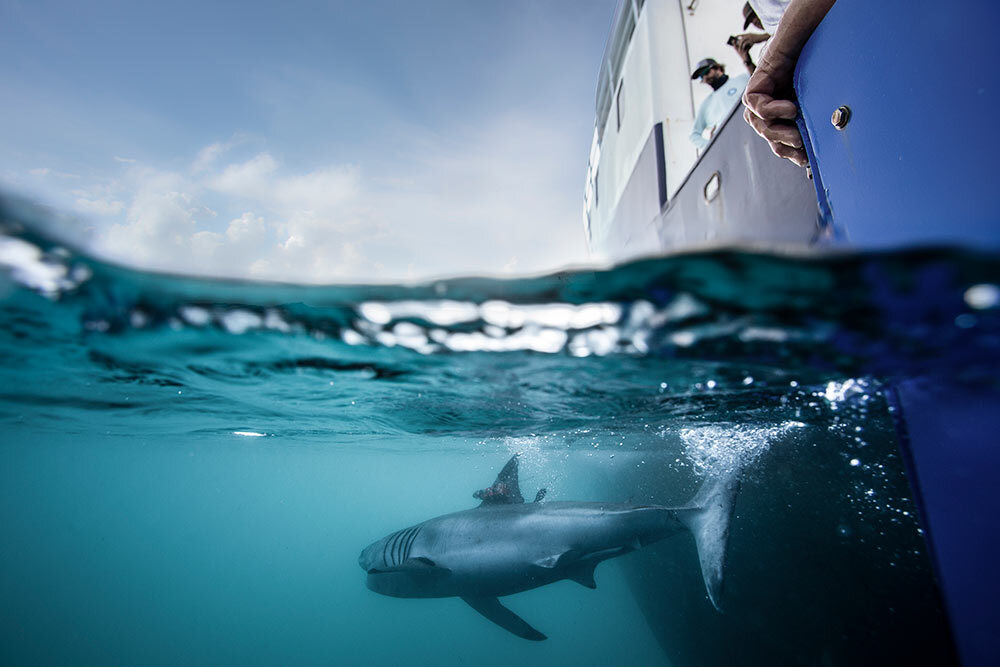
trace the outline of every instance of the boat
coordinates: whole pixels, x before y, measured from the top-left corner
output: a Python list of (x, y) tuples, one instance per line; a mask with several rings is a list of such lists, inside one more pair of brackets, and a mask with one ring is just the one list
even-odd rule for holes
[(602, 59), (596, 94), (596, 117), (584, 192), (584, 231), (593, 258), (615, 263), (650, 255), (731, 245), (810, 247), (830, 236), (817, 207), (815, 189), (805, 172), (789, 163), (775, 159), (768, 148), (742, 120), (738, 104), (723, 121), (699, 156), (690, 138), (698, 104), (710, 91), (708, 86), (690, 78), (696, 62), (708, 56), (725, 65), (730, 76), (746, 71), (736, 52), (726, 44), (728, 37), (742, 28), (741, 1), (622, 0), (616, 7), (611, 34)]
[[(1000, 248), (1000, 225), (995, 196), (995, 156), (1000, 153), (1000, 135), (990, 119), (1000, 104), (1000, 89), (987, 71), (996, 53), (994, 28), (1000, 21), (1000, 5), (982, 0), (946, 7), (925, 0), (887, 1), (838, 0), (809, 39), (799, 58), (794, 81), (809, 168), (804, 170), (774, 156), (743, 120), (737, 104), (699, 155), (688, 140), (698, 102), (709, 90), (689, 77), (698, 59), (711, 56), (736, 72), (743, 66), (726, 42), (729, 35), (742, 32), (741, 0), (620, 0), (617, 5), (598, 77), (595, 126), (584, 190), (584, 234), (595, 259), (616, 263), (642, 257), (722, 247), (809, 255), (835, 252), (873, 252), (917, 246), (971, 248), (994, 253)], [(1000, 390), (996, 382), (972, 384), (939, 377), (893, 377), (889, 391), (899, 442), (958, 655), (963, 665), (991, 665), (1000, 651), (1000, 616), (992, 602), (1000, 595), (997, 484), (1000, 479), (1000, 452), (994, 435), (1000, 430)]]

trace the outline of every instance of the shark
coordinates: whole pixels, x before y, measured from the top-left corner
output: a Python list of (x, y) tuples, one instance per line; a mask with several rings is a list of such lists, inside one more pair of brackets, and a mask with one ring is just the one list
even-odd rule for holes
[(539, 642), (547, 637), (499, 602), (500, 598), (563, 580), (571, 580), (591, 589), (596, 588), (594, 570), (601, 562), (624, 555), (686, 530), (694, 539), (708, 600), (719, 612), (729, 531), (738, 485), (737, 472), (708, 478), (689, 502), (679, 507), (601, 502), (545, 501), (546, 489), (540, 489), (531, 503), (524, 502), (518, 478), (518, 454), (512, 455), (492, 485), (472, 494), (482, 502), (478, 507), (440, 516), (395, 532), (367, 546), (359, 555), (359, 564), (367, 574), (367, 588), (379, 594), (400, 598), (459, 597), (482, 616), (519, 637)]

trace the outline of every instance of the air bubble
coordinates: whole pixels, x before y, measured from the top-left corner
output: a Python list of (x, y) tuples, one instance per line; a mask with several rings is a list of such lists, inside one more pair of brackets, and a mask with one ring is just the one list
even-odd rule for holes
[(965, 291), (964, 298), (967, 305), (972, 308), (977, 310), (981, 310), (993, 308), (1000, 304), (1000, 287), (992, 284), (978, 284), (972, 286)]

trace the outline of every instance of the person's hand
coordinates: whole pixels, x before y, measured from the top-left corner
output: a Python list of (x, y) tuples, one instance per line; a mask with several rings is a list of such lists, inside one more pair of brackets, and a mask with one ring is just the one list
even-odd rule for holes
[(732, 45), (734, 49), (739, 55), (742, 61), (746, 63), (750, 60), (749, 51), (751, 45), (745, 43), (741, 43), (737, 40)]
[(800, 167), (806, 167), (808, 163), (801, 136), (794, 122), (797, 112), (792, 84), (792, 77), (796, 59), (786, 57), (770, 48), (773, 44), (764, 53), (756, 70), (749, 80), (743, 94), (744, 118), (757, 134), (766, 140), (775, 155), (788, 159)]
[(805, 43), (833, 5), (836, 0), (791, 0), (783, 14), (777, 29), (761, 56), (759, 64), (746, 86), (743, 97), (745, 119), (761, 137), (766, 140), (775, 154), (790, 160), (799, 166), (806, 167), (808, 163), (801, 136), (794, 123), (797, 111), (792, 79), (798, 57)]
[(770, 35), (766, 33), (745, 33), (731, 38), (728, 43), (734, 48), (751, 74), (755, 71), (756, 66), (753, 62), (749, 54), (750, 48), (756, 44), (768, 39)]
[(736, 36), (732, 44), (735, 50), (742, 55), (746, 54), (753, 45), (765, 41), (771, 37), (766, 33), (745, 33)]

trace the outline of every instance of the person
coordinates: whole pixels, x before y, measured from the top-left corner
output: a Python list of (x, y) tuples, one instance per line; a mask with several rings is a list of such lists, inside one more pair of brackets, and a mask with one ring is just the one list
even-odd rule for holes
[(756, 67), (750, 54), (751, 47), (769, 39), (771, 35), (767, 32), (754, 33), (745, 31), (751, 24), (760, 30), (764, 30), (762, 22), (748, 1), (744, 6), (742, 12), (745, 20), (743, 28), (744, 33), (735, 36), (731, 36), (728, 42), (737, 52), (750, 74), (754, 73)]
[(710, 137), (720, 122), (725, 119), (732, 108), (738, 103), (749, 78), (749, 74), (742, 74), (732, 77), (725, 74), (725, 66), (710, 58), (705, 58), (699, 62), (692, 75), (692, 80), (698, 79), (713, 88), (713, 92), (702, 102), (697, 113), (692, 131), (689, 138), (699, 150), (704, 148), (709, 140), (705, 138), (704, 133), (708, 129)]
[(748, 0), (744, 7), (744, 16), (747, 21), (744, 30), (751, 22), (761, 30), (774, 34), (782, 16), (792, 0)]
[(758, 135), (765, 139), (775, 154), (802, 167), (809, 165), (801, 136), (794, 122), (798, 109), (796, 105), (792, 79), (799, 55), (806, 42), (836, 0), (750, 0), (765, 30), (773, 30), (773, 34), (760, 57), (759, 62), (743, 93), (744, 117)]
[(745, 20), (743, 28), (744, 32), (752, 23), (758, 30), (765, 31), (762, 21), (749, 1), (744, 4), (742, 11)]

